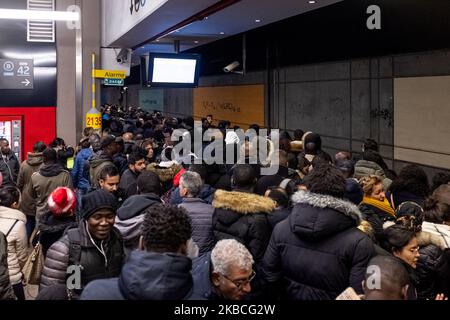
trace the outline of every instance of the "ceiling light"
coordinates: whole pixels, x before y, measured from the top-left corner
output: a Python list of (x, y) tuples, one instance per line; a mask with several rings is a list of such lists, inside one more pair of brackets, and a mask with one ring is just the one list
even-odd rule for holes
[(159, 38), (158, 40), (157, 38), (156, 42), (160, 42)]
[(261, 20), (259, 19), (255, 19), (256, 24), (257, 23), (261, 22)]
[(198, 44), (200, 42), (196, 40), (196, 41), (193, 42), (196, 44)]
[(224, 32), (220, 32), (221, 36), (222, 35), (226, 34)]
[(78, 12), (66, 11), (54, 11), (32, 10), (5, 9), (0, 9), (0, 19), (30, 20), (43, 20), (66, 21), (78, 21), (80, 18)]
[(140, 47), (143, 49), (145, 49), (145, 46)]
[(317, 2), (314, 0), (309, 0), (308, 3), (310, 4), (314, 4)]

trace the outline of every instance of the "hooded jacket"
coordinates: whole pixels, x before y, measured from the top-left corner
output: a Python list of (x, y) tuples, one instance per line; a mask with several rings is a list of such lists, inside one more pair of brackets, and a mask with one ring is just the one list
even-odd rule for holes
[(99, 185), (98, 179), (99, 181), (100, 174), (103, 168), (109, 165), (114, 165), (113, 160), (110, 156), (102, 151), (100, 151), (92, 155), (88, 162), (89, 162), (89, 176), (90, 182), (92, 187), (97, 188), (101, 187)]
[(363, 160), (358, 160), (355, 165), (355, 169), (354, 178), (359, 179), (365, 176), (372, 175), (370, 174), (376, 175), (380, 177), (384, 186), (385, 190), (388, 190), (389, 186), (392, 184), (392, 180), (386, 177), (386, 175), (383, 169), (376, 163), (371, 161)]
[(22, 274), (21, 271), (27, 259), (28, 255), (27, 248), (28, 250), (28, 245), (25, 225), (26, 223), (26, 216), (18, 210), (2, 206), (0, 206), (0, 232), (6, 235), (10, 229), (11, 230), (7, 236), (8, 248), (8, 266), (11, 285), (14, 285), (21, 282), (22, 278)]
[(117, 211), (117, 214), (115, 220), (115, 226), (120, 232), (124, 240), (124, 244), (127, 249), (136, 249), (137, 247), (139, 238), (141, 234), (141, 227), (144, 217), (143, 213), (148, 207), (161, 202), (160, 198), (155, 194), (150, 193), (146, 194), (142, 194), (129, 197)]
[(212, 268), (211, 263), (211, 252), (209, 252), (193, 260), (192, 264), (192, 268), (193, 286), (192, 295), (189, 299), (196, 300), (219, 300), (220, 297), (214, 292), (213, 287), (211, 281), (211, 272)]
[(276, 204), (272, 199), (249, 193), (233, 191), (216, 190), (213, 202), (214, 211), (212, 221), (214, 235), (216, 242), (223, 239), (234, 239), (240, 242), (246, 246), (257, 262), (262, 260), (265, 251), (270, 238), (271, 230), (267, 217), (275, 209)]
[(286, 299), (303, 300), (333, 300), (349, 286), (353, 287), (357, 292), (362, 293), (361, 283), (364, 279), (366, 268), (369, 261), (374, 254), (374, 247), (372, 241), (364, 233), (357, 229), (361, 218), (361, 214), (355, 205), (347, 201), (330, 196), (300, 191), (293, 195), (292, 199), (295, 205), (289, 217), (276, 225), (264, 257), (263, 270), (267, 281), (272, 284), (282, 283), (283, 290), (282, 294)]
[(36, 209), (34, 200), (30, 196), (26, 191), (31, 181), (31, 176), (41, 168), (43, 164), (43, 160), (42, 153), (28, 153), (28, 159), (22, 162), (19, 171), (17, 185), (19, 189), (22, 193), (22, 197), (19, 209), (22, 212), (27, 215), (35, 215), (35, 211)]
[(74, 167), (71, 173), (74, 187), (84, 191), (88, 191), (90, 186), (89, 179), (88, 180), (89, 175), (86, 171), (86, 164), (92, 156), (92, 148), (84, 148), (76, 155)]
[(131, 253), (118, 278), (99, 280), (94, 281), (87, 285), (81, 296), (81, 300), (178, 300), (185, 299), (190, 296), (193, 283), (191, 273), (192, 262), (190, 258), (182, 255), (170, 253), (157, 253), (138, 250), (131, 251)]
[(420, 250), (419, 249), (420, 256), (418, 260), (416, 269), (417, 281), (418, 282), (416, 287), (418, 299), (427, 299), (434, 300), (436, 294), (443, 293), (447, 296), (450, 294), (450, 252), (444, 238), (440, 236), (424, 231), (419, 233), (417, 238)]
[(0, 300), (15, 300), (16, 298), (14, 294), (13, 290), (10, 284), (8, 267), (7, 258), (8, 253), (7, 248), (7, 242), (4, 234), (0, 232)]
[(39, 171), (35, 172), (31, 177), (31, 182), (28, 187), (27, 192), (36, 203), (36, 216), (37, 220), (40, 220), (48, 210), (47, 205), (47, 197), (58, 187), (67, 187), (72, 189), (72, 180), (69, 172), (63, 169), (63, 168), (59, 163), (55, 163), (42, 166)]

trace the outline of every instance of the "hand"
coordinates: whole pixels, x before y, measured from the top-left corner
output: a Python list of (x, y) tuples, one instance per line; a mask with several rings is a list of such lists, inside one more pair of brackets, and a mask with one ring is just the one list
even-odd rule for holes
[(437, 294), (435, 298), (436, 302), (438, 300), (448, 300), (448, 297), (445, 297), (445, 295), (441, 293), (442, 294)]

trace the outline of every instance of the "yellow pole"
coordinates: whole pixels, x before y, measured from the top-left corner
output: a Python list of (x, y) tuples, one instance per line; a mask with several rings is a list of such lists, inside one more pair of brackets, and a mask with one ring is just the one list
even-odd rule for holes
[(95, 70), (95, 53), (92, 53), (92, 76), (91, 74), (92, 82), (92, 108), (94, 109), (96, 108), (95, 97)]

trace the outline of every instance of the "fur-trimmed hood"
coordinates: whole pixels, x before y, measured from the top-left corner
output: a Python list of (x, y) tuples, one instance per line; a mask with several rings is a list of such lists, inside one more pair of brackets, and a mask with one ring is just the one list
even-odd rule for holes
[(361, 213), (357, 206), (350, 202), (349, 201), (337, 198), (327, 195), (318, 194), (300, 190), (292, 196), (292, 200), (294, 204), (308, 204), (314, 207), (319, 208), (328, 208), (336, 210), (353, 219), (359, 224), (361, 220)]
[(270, 213), (276, 208), (276, 203), (272, 199), (254, 194), (235, 191), (216, 190), (212, 204), (214, 208), (219, 209), (231, 210), (241, 214), (264, 213)]
[(339, 233), (351, 228), (355, 229), (361, 223), (361, 214), (357, 206), (348, 201), (336, 198), (331, 196), (313, 193), (305, 191), (298, 191), (292, 196), (292, 200), (295, 205), (289, 218), (289, 223), (292, 231), (298, 236), (309, 241), (318, 241), (328, 237)]

